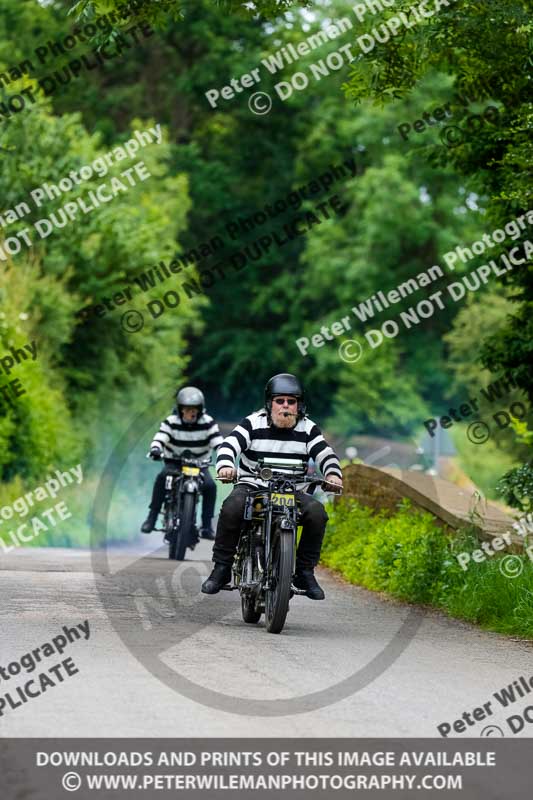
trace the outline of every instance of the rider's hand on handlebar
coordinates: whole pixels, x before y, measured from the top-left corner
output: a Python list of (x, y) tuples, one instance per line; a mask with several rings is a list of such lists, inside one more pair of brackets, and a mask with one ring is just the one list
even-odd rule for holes
[(237, 473), (234, 468), (225, 467), (218, 470), (217, 476), (221, 481), (225, 482), (229, 482), (233, 481), (236, 477)]
[(331, 474), (325, 477), (323, 484), (326, 490), (334, 492), (336, 491), (341, 492), (343, 487), (343, 483), (342, 478), (340, 478), (335, 474)]
[(162, 451), (161, 449), (157, 447), (153, 447), (152, 449), (151, 447), (149, 454), (150, 458), (157, 461), (157, 460), (161, 460), (162, 455)]

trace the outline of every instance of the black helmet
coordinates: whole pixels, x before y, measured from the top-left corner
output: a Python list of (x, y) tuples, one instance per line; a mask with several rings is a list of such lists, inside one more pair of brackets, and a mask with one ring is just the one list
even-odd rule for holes
[(265, 387), (265, 406), (269, 415), (270, 415), (271, 402), (274, 397), (278, 395), (290, 395), (298, 398), (298, 419), (304, 418), (306, 409), (305, 402), (304, 389), (300, 382), (294, 375), (287, 373), (281, 373), (270, 378)]

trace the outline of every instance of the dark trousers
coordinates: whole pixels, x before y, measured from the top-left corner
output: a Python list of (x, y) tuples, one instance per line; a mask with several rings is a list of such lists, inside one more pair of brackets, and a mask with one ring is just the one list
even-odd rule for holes
[[(211, 522), (213, 517), (216, 498), (216, 485), (207, 468), (202, 469), (203, 480), (202, 495), (203, 493), (202, 516), (202, 528), (210, 528)], [(163, 504), (165, 493), (165, 480), (167, 473), (166, 466), (161, 471), (157, 476), (155, 480), (150, 507), (152, 512), (159, 513)]]
[[(231, 565), (236, 551), (243, 520), (245, 501), (248, 493), (256, 488), (239, 483), (223, 503), (219, 517), (213, 551), (213, 562)], [(296, 496), (299, 501), (302, 513), (301, 517), (302, 533), (297, 551), (297, 568), (312, 568), (318, 563), (328, 517), (322, 504), (306, 493), (298, 492)]]

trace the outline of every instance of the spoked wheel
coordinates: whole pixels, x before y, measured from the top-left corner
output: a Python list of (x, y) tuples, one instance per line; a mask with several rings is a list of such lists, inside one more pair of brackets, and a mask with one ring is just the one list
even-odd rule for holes
[(172, 533), (171, 542), (169, 550), (169, 558), (176, 560), (184, 560), (187, 546), (192, 541), (194, 533), (195, 511), (196, 504), (194, 494), (188, 493), (183, 496), (183, 502), (179, 525)]
[(292, 573), (292, 560), (293, 542), (292, 537), (287, 533), (281, 533), (273, 549), (271, 588), (265, 592), (265, 618), (267, 631), (271, 633), (280, 633), (284, 626), (289, 607)]
[(242, 616), (245, 623), (254, 624), (259, 622), (262, 612), (256, 610), (255, 605), (256, 598), (252, 595), (243, 595), (241, 598)]

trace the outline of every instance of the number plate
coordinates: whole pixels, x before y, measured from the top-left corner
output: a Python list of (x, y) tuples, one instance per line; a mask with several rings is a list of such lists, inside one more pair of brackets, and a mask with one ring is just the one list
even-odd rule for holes
[(272, 503), (275, 505), (289, 507), (294, 507), (295, 499), (293, 494), (288, 494), (272, 493)]
[(197, 475), (200, 473), (200, 467), (183, 466), (183, 474), (192, 476)]

